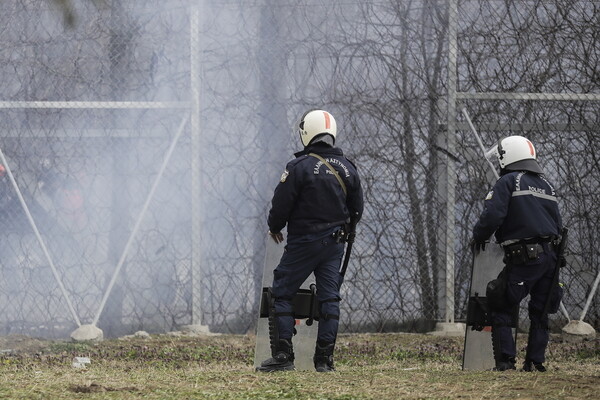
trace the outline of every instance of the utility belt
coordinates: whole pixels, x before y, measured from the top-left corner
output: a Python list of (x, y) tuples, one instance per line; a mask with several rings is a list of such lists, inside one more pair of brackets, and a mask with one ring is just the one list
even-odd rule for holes
[(524, 264), (538, 259), (540, 254), (544, 253), (547, 250), (554, 250), (554, 245), (552, 241), (545, 241), (538, 243), (523, 243), (521, 242), (503, 246), (506, 261), (511, 264)]
[(350, 229), (346, 226), (348, 225), (344, 225), (340, 227), (340, 229), (332, 233), (332, 236), (336, 242), (337, 243), (345, 243), (349, 240), (348, 239), (350, 233)]

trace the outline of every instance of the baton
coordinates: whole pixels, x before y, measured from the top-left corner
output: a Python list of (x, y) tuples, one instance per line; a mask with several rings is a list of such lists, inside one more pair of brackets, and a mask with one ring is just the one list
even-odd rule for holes
[(358, 222), (358, 217), (353, 217), (355, 218), (351, 218), (348, 235), (347, 241), (347, 245), (344, 259), (342, 267), (340, 273), (342, 278), (344, 277), (348, 266), (352, 248), (355, 239), (356, 233), (356, 226)]
[(564, 253), (566, 248), (568, 235), (568, 228), (563, 228), (561, 234), (561, 241), (558, 246), (557, 252), (557, 262), (555, 266), (551, 287), (546, 300), (543, 311), (543, 317), (548, 318), (548, 312), (553, 292), (558, 289), (556, 287), (558, 284), (560, 267), (561, 268), (563, 267)]

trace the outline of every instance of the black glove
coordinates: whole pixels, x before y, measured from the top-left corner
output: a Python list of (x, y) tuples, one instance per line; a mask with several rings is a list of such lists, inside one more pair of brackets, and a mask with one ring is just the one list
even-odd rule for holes
[(559, 268), (562, 268), (566, 266), (567, 262), (565, 257), (564, 256), (560, 256), (559, 263)]
[(472, 251), (476, 252), (477, 251), (485, 251), (486, 242), (484, 241), (477, 241), (477, 240), (473, 238), (470, 243), (470, 248), (471, 246)]
[(281, 232), (273, 233), (269, 231), (268, 233), (271, 238), (278, 244), (282, 242), (283, 242), (284, 238), (282, 233)]

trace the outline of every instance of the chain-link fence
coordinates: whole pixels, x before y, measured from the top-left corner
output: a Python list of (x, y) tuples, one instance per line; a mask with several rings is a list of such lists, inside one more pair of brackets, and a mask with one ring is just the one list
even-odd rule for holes
[[(158, 330), (189, 321), (191, 307), (190, 292), (191, 229), (190, 216), (191, 189), (189, 124), (181, 129), (183, 134), (176, 138), (182, 120), (188, 118), (190, 62), (180, 62), (190, 51), (188, 8), (160, 8), (147, 2), (131, 5), (79, 2), (73, 27), (67, 27), (51, 1), (2, 2), (0, 16), (5, 45), (0, 52), (2, 136), (0, 146), (6, 158), (4, 167), (13, 174), (14, 183), (7, 172), (0, 181), (2, 238), (0, 242), (0, 308), (2, 332), (54, 336), (66, 335), (79, 323), (91, 323), (96, 317), (109, 336), (126, 333), (137, 327)], [(173, 145), (173, 151), (164, 171), (160, 169)], [(185, 26), (175, 25), (174, 20), (187, 20)], [(150, 200), (151, 188), (158, 185)]]
[[(364, 183), (366, 207), (342, 293), (342, 327), (347, 331), (428, 330), (438, 321), (464, 318), (471, 260), (468, 242), (485, 194), (494, 179), (460, 110), (466, 108), (487, 146), (510, 134), (523, 134), (536, 143), (541, 163), (558, 190), (565, 224), (571, 228), (570, 262), (562, 277), (567, 285), (565, 308), (576, 318), (598, 271), (596, 193), (599, 179), (596, 99), (556, 95), (599, 93), (597, 63), (600, 47), (594, 29), (598, 22), (596, 1), (422, 0), (409, 1), (292, 0), (73, 2), (73, 25), (66, 25), (51, 1), (31, 0), (0, 5), (4, 47), (0, 51), (0, 118), (0, 145), (17, 186), (5, 175), (1, 181), (0, 332), (56, 336), (68, 334), (80, 323), (97, 322), (108, 337), (143, 329), (160, 333), (188, 324), (203, 324), (218, 332), (245, 332), (254, 327), (265, 255), (266, 220), (271, 194), (285, 165), (301, 144), (290, 128), (306, 108), (326, 108), (338, 119), (338, 143), (358, 166)], [(600, 307), (595, 299), (586, 318), (598, 328)]]
[[(567, 250), (568, 265), (560, 274), (566, 289), (564, 312), (554, 317), (555, 323), (565, 325), (565, 314), (574, 319), (579, 319), (587, 301), (592, 299), (593, 283), (600, 269), (594, 245), (598, 235), (597, 225), (599, 217), (596, 206), (599, 175), (597, 131), (599, 126), (597, 108), (600, 97), (596, 61), (600, 53), (600, 47), (595, 37), (599, 3), (595, 1), (562, 2), (528, 1), (523, 2), (501, 1), (482, 2), (465, 0), (458, 8), (459, 22), (458, 46), (459, 60), (457, 94), (459, 104), (473, 116), (486, 144), (492, 145), (501, 138), (513, 134), (528, 136), (536, 144), (541, 163), (548, 178), (556, 186), (564, 225), (570, 228), (570, 239)], [(491, 177), (484, 163), (476, 142), (465, 123), (458, 137), (463, 145), (463, 161), (459, 168), (459, 179), (471, 183), (471, 190), (461, 191), (461, 201), (470, 204), (473, 195), (483, 196)], [(598, 328), (599, 318), (598, 301), (594, 299), (586, 317)], [(472, 210), (465, 206), (466, 211), (457, 228), (461, 231), (474, 223)], [(469, 273), (459, 267), (469, 265), (466, 261), (458, 266), (457, 288), (463, 288)], [(457, 300), (464, 305), (467, 297), (464, 292)]]

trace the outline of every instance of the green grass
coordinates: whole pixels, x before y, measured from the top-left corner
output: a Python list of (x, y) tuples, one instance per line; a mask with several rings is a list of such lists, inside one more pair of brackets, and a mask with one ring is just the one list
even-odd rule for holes
[[(465, 371), (460, 369), (463, 339), (411, 334), (362, 334), (340, 336), (336, 353), (336, 372), (328, 374), (304, 371), (264, 374), (253, 372), (254, 339), (250, 336), (231, 335), (194, 337), (160, 335), (147, 339), (109, 340), (99, 343), (39, 342), (25, 347), (26, 339), (20, 338), (22, 349), (16, 348), (13, 354), (0, 354), (0, 399), (15, 399), (334, 399), (338, 400), (359, 399), (596, 399), (600, 390), (600, 340), (572, 344), (562, 342), (555, 336), (548, 349), (548, 373)], [(86, 369), (74, 369), (70, 364), (74, 356), (89, 357), (92, 362)], [(0, 341), (1, 348), (10, 348), (6, 342)], [(525, 338), (519, 338), (521, 350)]]

